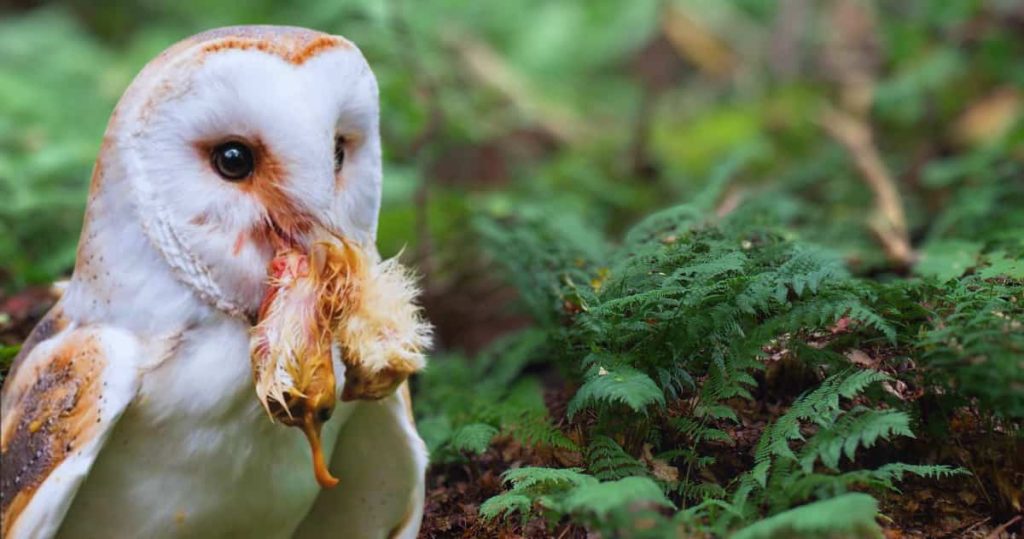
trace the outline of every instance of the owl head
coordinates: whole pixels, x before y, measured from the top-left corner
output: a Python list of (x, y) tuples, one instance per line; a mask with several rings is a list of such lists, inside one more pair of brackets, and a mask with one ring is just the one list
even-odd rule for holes
[(255, 26), (225, 28), (199, 34), (171, 47), (147, 65), (124, 94), (111, 119), (97, 166), (103, 173), (94, 175), (86, 226), (115, 197), (131, 199), (131, 210), (147, 237), (178, 278), (211, 303), (233, 314), (252, 313), (259, 306), (267, 275), (267, 263), (280, 245), (308, 246), (319, 230), (365, 245), (374, 242), (381, 192), (381, 161), (376, 80), (360, 51), (346, 39), (301, 28)]

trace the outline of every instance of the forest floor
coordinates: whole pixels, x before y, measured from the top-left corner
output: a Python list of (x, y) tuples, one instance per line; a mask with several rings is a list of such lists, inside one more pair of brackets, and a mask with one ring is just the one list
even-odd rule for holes
[[(940, 480), (911, 478), (900, 484), (901, 490), (881, 497), (882, 524), (887, 538), (1016, 538), (1024, 536), (1024, 519), (1013, 507), (1022, 504), (1020, 480), (1024, 475), (1024, 456), (1015, 457), (1005, 448), (1014, 441), (984, 433), (977, 411), (965, 408), (949, 419), (949, 437), (939, 440), (924, 435), (900, 447), (888, 447), (905, 460), (913, 458), (954, 463), (973, 472), (971, 478), (955, 477)], [(563, 523), (551, 525), (540, 519), (487, 522), (479, 516), (480, 503), (503, 491), (501, 476), (508, 469), (523, 466), (571, 466), (580, 464), (583, 456), (569, 452), (525, 446), (508, 437), (498, 437), (484, 454), (467, 456), (463, 462), (432, 467), (428, 472), (426, 506), (421, 538), (490, 538), (551, 537), (560, 539), (589, 538), (584, 528)], [(782, 359), (772, 364), (764, 371), (765, 382), (755, 400), (731, 403), (740, 415), (740, 422), (716, 425), (731, 434), (733, 445), (721, 444), (717, 464), (711, 472), (717, 479), (732, 477), (750, 468), (754, 447), (769, 418), (780, 416), (780, 408), (804, 388), (808, 373)], [(49, 289), (36, 286), (0, 301), (0, 349), (20, 344), (54, 301)], [(552, 417), (562, 417), (573, 388), (559, 387), (552, 376), (545, 398)], [(869, 451), (857, 460), (885, 462), (885, 453)], [(915, 387), (895, 387), (907, 398), (915, 398)], [(561, 425), (568, 434), (575, 426), (567, 422)], [(877, 358), (885, 351), (872, 351), (871, 356)], [(10, 366), (5, 361), (0, 366), (3, 372)]]
[[(956, 421), (955, 437), (938, 444), (923, 437), (899, 452), (901, 458), (934, 456), (935, 451), (947, 453), (944, 457), (972, 470), (974, 478), (955, 477), (939, 480), (911, 478), (900, 484), (901, 490), (881, 497), (882, 524), (887, 538), (1015, 538), (1024, 536), (1024, 523), (1012, 511), (1000, 510), (1000, 496), (1011, 485), (1000, 485), (1001, 478), (1021, 477), (1024, 471), (1019, 462), (1013, 469), (1004, 461), (987, 461), (978, 451), (991, 450), (990, 455), (998, 455), (995, 449), (1002, 441), (984, 437), (971, 411), (965, 409)], [(521, 466), (579, 466), (583, 457), (524, 446), (509, 438), (500, 438), (482, 455), (468, 457), (466, 462), (432, 467), (428, 477), (427, 509), (421, 536), (432, 538), (523, 537), (590, 538), (583, 528), (562, 523), (551, 527), (537, 517), (524, 523), (516, 519), (505, 522), (489, 522), (479, 517), (479, 506), (485, 500), (502, 492), (501, 475), (505, 470)], [(780, 415), (770, 398), (741, 407), (740, 425), (722, 424), (735, 441), (735, 445), (720, 444), (719, 465), (713, 472), (718, 478), (735, 476), (750, 468), (756, 443), (769, 418)], [(552, 413), (563, 410), (572, 390), (550, 390), (548, 401)], [(870, 453), (863, 460), (882, 459), (883, 455)], [(1008, 468), (1000, 470), (999, 464), (1006, 464)]]

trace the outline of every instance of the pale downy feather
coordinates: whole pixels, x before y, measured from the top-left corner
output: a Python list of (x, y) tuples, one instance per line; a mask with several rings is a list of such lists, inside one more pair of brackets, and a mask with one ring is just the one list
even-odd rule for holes
[(253, 373), (257, 395), (266, 410), (270, 413), (269, 398), (281, 404), (287, 403), (285, 393), (302, 396), (303, 360), (314, 353), (317, 339), (315, 335), (317, 324), (315, 307), (318, 297), (316, 282), (310, 275), (305, 257), (295, 253), (289, 253), (277, 259), (282, 261), (282, 268), (270, 276), (269, 293), (261, 310), (260, 322), (253, 328), (250, 344)]
[(308, 256), (288, 248), (279, 253), (270, 265), (270, 283), (251, 342), (252, 363), (257, 396), (273, 417), (270, 400), (283, 404), (289, 417), (288, 403), (296, 397), (304, 397), (318, 375), (326, 374), (317, 365), (330, 360), (327, 351), (332, 341), (339, 342), (346, 367), (346, 400), (361, 398), (374, 399), (386, 396), (402, 381), (425, 365), (424, 353), (431, 343), (432, 331), (415, 300), (419, 292), (412, 274), (394, 259), (378, 261), (375, 254), (343, 239), (328, 235), (314, 243)]
[(360, 280), (358, 299), (352, 309), (343, 316), (338, 338), (344, 349), (346, 362), (358, 365), (372, 375), (390, 369), (407, 374), (420, 370), (425, 364), (424, 352), (430, 347), (432, 338), (432, 328), (422, 315), (421, 308), (414, 302), (419, 293), (414, 278), (409, 271), (394, 258), (369, 265), (360, 272), (366, 276)]

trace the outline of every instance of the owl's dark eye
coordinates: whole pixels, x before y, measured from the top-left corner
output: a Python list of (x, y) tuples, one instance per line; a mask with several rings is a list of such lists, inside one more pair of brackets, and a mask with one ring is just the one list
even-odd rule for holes
[(249, 147), (239, 141), (229, 141), (216, 146), (212, 151), (211, 158), (213, 167), (222, 178), (231, 181), (239, 181), (245, 179), (253, 172), (254, 166), (253, 153)]
[(339, 172), (343, 166), (345, 155), (345, 149), (346, 139), (344, 136), (338, 135), (335, 139), (334, 158), (335, 156), (335, 172)]

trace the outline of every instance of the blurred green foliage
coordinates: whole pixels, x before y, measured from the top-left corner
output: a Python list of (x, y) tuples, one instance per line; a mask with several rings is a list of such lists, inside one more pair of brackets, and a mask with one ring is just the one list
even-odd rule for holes
[[(580, 468), (535, 468), (506, 475), (510, 490), (483, 507), (488, 517), (536, 509), (619, 536), (632, 528), (636, 516), (608, 503), (647, 500), (650, 517), (661, 525), (722, 532), (746, 525), (748, 536), (783, 536), (794, 528), (825, 535), (835, 532), (814, 513), (845, 516), (841, 528), (876, 535), (875, 500), (846, 490), (856, 484), (890, 488), (904, 470), (933, 476), (946, 468), (883, 467), (818, 473), (786, 460), (788, 437), (774, 447), (772, 477), (754, 466), (735, 481), (706, 481), (698, 472), (712, 467), (741, 401), (757, 391), (768, 351), (784, 342), (796, 359), (819, 373), (845, 372), (850, 350), (867, 350), (881, 359), (877, 367), (928, 393), (929, 399), (912, 404), (869, 392), (848, 415), (836, 405), (813, 421), (824, 428), (799, 450), (865, 446), (889, 435), (907, 435), (918, 417), (941, 421), (958, 405), (984, 409), (992, 431), (1017, 433), (1024, 413), (1020, 362), (1024, 349), (1024, 8), (1016, 0), (707, 0), (433, 1), (141, 2), (66, 0), (9, 12), (0, 23), (0, 288), (8, 292), (69, 274), (90, 173), (107, 118), (121, 92), (147, 60), (180, 38), (221, 24), (297, 24), (347, 36), (361, 47), (380, 80), (386, 177), (379, 243), (385, 256), (401, 252), (424, 272), (428, 313), (439, 327), (443, 352), (418, 382), (420, 427), (437, 463), (457, 462), (486, 451), (495, 436), (580, 455)], [(652, 479), (644, 447), (666, 463), (692, 473), (675, 482)], [(869, 129), (866, 143), (841, 139), (828, 110)], [(554, 413), (543, 398), (552, 378), (572, 389), (567, 409)], [(893, 223), (871, 186), (879, 181), (894, 186), (901, 215)], [(783, 498), (764, 493), (765, 481), (799, 489)], [(813, 419), (780, 411), (775, 424)], [(680, 509), (672, 521), (661, 518), (669, 506)], [(494, 318), (516, 312), (514, 325)], [(494, 290), (515, 290), (515, 303)], [(509, 326), (526, 330), (500, 339)]]
[[(0, 267), (7, 290), (31, 283), (43, 283), (68, 272), (72, 264), (92, 162), (95, 157), (108, 116), (121, 92), (146, 62), (175, 41), (202, 30), (221, 25), (265, 23), (301, 25), (344, 35), (359, 44), (378, 74), (382, 97), (387, 181), (381, 228), (382, 251), (392, 253), (416, 241), (413, 194), (429, 172), (421, 165), (435, 156), (415, 155), (408, 148), (438, 108), (445, 125), (432, 136), (426, 153), (439, 154), (452, 147), (500, 137), (523, 120), (487, 90), (466, 90), (463, 62), (446, 43), (471, 30), (512, 55), (507, 59), (537, 78), (530, 83), (560, 105), (581, 99), (580, 90), (586, 90), (589, 104), (602, 103), (603, 113), (612, 119), (615, 111), (628, 109), (630, 89), (619, 83), (612, 89), (586, 83), (645, 35), (622, 32), (610, 22), (636, 20), (638, 29), (653, 24), (654, 3), (619, 6), (613, 2), (559, 6), (542, 2), (480, 6), (470, 2), (413, 3), (368, 1), (332, 2), (258, 2), (210, 4), (206, 2), (80, 2), (70, 1), (7, 15), (0, 22), (0, 198)], [(455, 218), (469, 205), (458, 188), (456, 200), (442, 192), (431, 198), (432, 227), (441, 234), (455, 225), (442, 221)], [(536, 24), (523, 24), (522, 10), (537, 12)], [(429, 99), (417, 97), (427, 85), (433, 89)]]
[[(979, 183), (978, 174), (1001, 168), (1008, 178), (1020, 173), (1003, 161), (1008, 153), (1021, 157), (1020, 93), (985, 134), (961, 145), (957, 121), (967, 109), (997, 92), (1024, 86), (1018, 7), (1012, 2), (971, 0), (865, 3), (869, 28), (837, 29), (836, 2), (680, 1), (521, 1), (489, 5), (457, 0), (425, 2), (357, 0), (241, 3), (82, 1), (68, 0), (8, 14), (0, 22), (0, 198), (0, 267), (7, 289), (48, 281), (70, 270), (91, 165), (108, 115), (122, 90), (147, 60), (172, 43), (198, 31), (219, 25), (261, 23), (302, 25), (345, 35), (360, 45), (380, 78), (387, 178), (381, 229), (381, 250), (391, 254), (428, 236), (417, 232), (417, 218), (428, 224), (434, 247), (460, 235), (469, 212), (504, 211), (541, 198), (584, 211), (590, 227), (618, 230), (649, 210), (697, 193), (708, 170), (738, 147), (751, 148), (759, 157), (739, 183), (809, 238), (838, 247), (868, 269), (881, 263), (880, 253), (863, 223), (872, 199), (837, 145), (824, 143), (817, 119), (822, 105), (833, 100), (845, 70), (864, 71), (875, 81), (871, 109), (885, 159), (901, 182), (913, 235), (930, 239), (964, 234), (956, 214), (983, 214), (1021, 193), (1006, 182)], [(424, 217), (417, 217), (416, 194), (424, 182), (431, 184)], [(675, 34), (691, 32), (712, 44), (689, 46)], [(941, 202), (963, 205), (944, 218), (934, 219)], [(982, 191), (967, 199), (953, 195), (959, 187)], [(991, 223), (1013, 238), (1012, 223)]]

